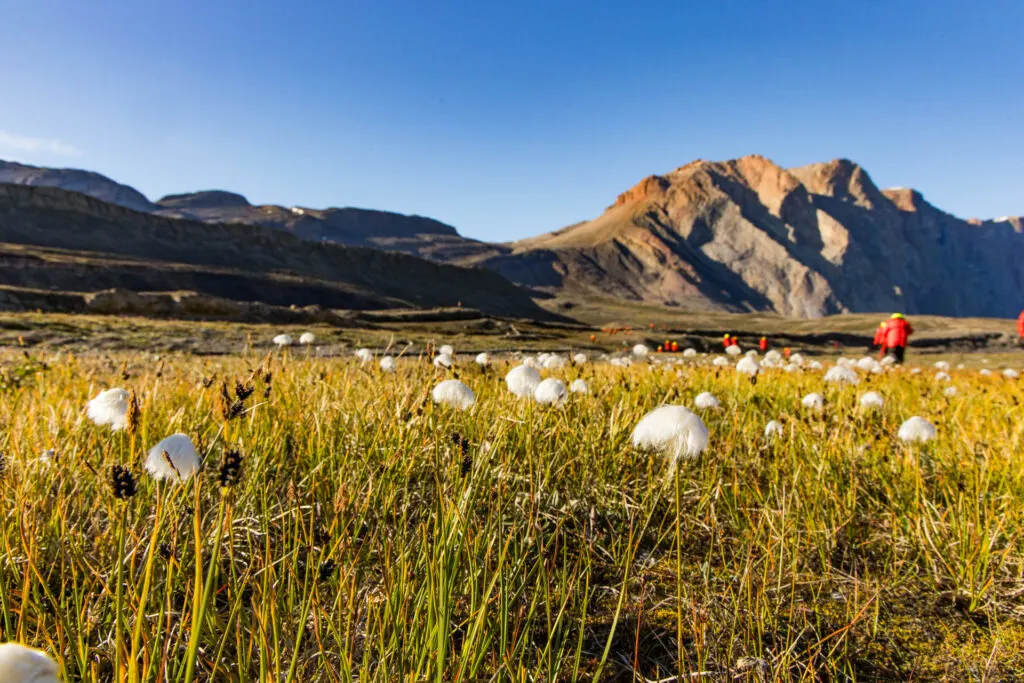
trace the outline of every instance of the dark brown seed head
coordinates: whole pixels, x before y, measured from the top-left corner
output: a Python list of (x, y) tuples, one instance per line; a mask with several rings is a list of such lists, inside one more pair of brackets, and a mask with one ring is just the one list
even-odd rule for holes
[(113, 495), (120, 500), (127, 500), (135, 495), (137, 488), (135, 479), (128, 468), (120, 465), (113, 465), (111, 469), (109, 482), (113, 491)]
[(158, 554), (163, 560), (168, 561), (174, 557), (172, 546), (168, 542), (164, 542), (159, 545), (158, 550)]
[(224, 453), (220, 467), (218, 478), (221, 487), (228, 488), (234, 486), (239, 480), (241, 476), (242, 464), (242, 453), (236, 450), (229, 450)]
[(133, 435), (137, 433), (141, 416), (139, 402), (137, 396), (133, 388), (129, 394), (128, 403), (128, 407), (126, 415), (126, 430), (129, 435)]
[(237, 382), (235, 388), (235, 396), (240, 401), (245, 401), (252, 395), (255, 389), (251, 383), (244, 384), (240, 382)]

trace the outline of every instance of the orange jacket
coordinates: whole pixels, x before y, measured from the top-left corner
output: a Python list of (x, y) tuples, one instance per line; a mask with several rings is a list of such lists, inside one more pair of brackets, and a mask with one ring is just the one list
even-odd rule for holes
[(762, 337), (759, 342), (759, 347), (761, 351), (766, 351), (768, 348), (768, 342), (766, 338)]
[(1018, 320), (1018, 332), (1021, 337), (1024, 338), (1024, 311), (1022, 311)]
[(889, 320), (886, 324), (884, 336), (884, 343), (886, 347), (890, 348), (907, 346), (909, 336), (915, 332), (908, 321), (902, 318), (895, 318)]

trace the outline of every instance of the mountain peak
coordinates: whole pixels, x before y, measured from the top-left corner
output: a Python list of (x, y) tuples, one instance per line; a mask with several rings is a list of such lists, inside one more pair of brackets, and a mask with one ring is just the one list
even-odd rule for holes
[(629, 190), (619, 195), (615, 203), (613, 204), (613, 208), (637, 201), (647, 199), (654, 195), (662, 193), (669, 187), (669, 181), (664, 177), (657, 175), (651, 175), (646, 177)]
[(163, 197), (157, 203), (160, 207), (171, 209), (198, 209), (251, 207), (250, 203), (243, 195), (222, 190), (205, 190), (190, 193), (174, 194)]

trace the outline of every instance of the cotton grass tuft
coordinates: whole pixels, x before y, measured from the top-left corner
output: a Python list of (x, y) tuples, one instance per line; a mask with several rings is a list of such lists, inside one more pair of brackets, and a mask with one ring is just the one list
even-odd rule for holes
[(738, 373), (750, 376), (756, 376), (760, 371), (760, 366), (754, 358), (750, 356), (746, 356), (737, 362), (736, 369)]
[(898, 437), (901, 441), (908, 442), (918, 442), (922, 443), (930, 441), (936, 438), (937, 434), (936, 427), (930, 422), (922, 417), (914, 416), (905, 421), (898, 430)]
[(821, 411), (824, 407), (824, 397), (818, 393), (813, 392), (804, 396), (801, 401), (801, 404), (804, 408), (815, 411)]
[(708, 447), (709, 435), (708, 429), (700, 418), (683, 406), (667, 405), (655, 409), (643, 417), (637, 425), (632, 434), (632, 442), (635, 447), (657, 451), (669, 457), (673, 462), (680, 458), (695, 458)]
[(532, 397), (536, 387), (540, 384), (541, 380), (540, 376), (536, 369), (526, 365), (521, 365), (512, 369), (506, 374), (505, 381), (508, 388), (511, 393), (520, 398)]
[(475, 402), (475, 395), (469, 387), (459, 380), (453, 379), (449, 379), (438, 384), (432, 391), (432, 397), (435, 403), (443, 404), (461, 410), (466, 410), (473, 406)]
[(60, 683), (58, 664), (45, 653), (46, 652), (15, 643), (0, 644), (0, 683)]
[(566, 386), (561, 380), (554, 378), (548, 378), (539, 383), (534, 391), (534, 399), (537, 403), (545, 405), (558, 405), (565, 401), (568, 393)]
[(200, 459), (190, 438), (184, 434), (178, 433), (167, 437), (150, 449), (145, 462), (145, 470), (156, 480), (169, 480), (181, 483), (186, 481), (199, 470)]
[(589, 387), (587, 383), (584, 379), (576, 379), (570, 384), (569, 389), (570, 392), (584, 394), (589, 393)]
[(871, 391), (862, 395), (859, 400), (859, 404), (862, 409), (880, 409), (884, 407), (884, 398), (877, 392)]
[(279, 334), (272, 339), (273, 344), (277, 345), (279, 348), (290, 347), (293, 343), (293, 338), (288, 334)]
[(128, 409), (129, 393), (126, 389), (114, 388), (102, 392), (87, 403), (87, 416), (91, 421), (100, 426), (110, 426), (113, 431), (120, 431), (126, 427)]
[(695, 397), (694, 404), (698, 409), (705, 410), (712, 410), (720, 408), (720, 402), (711, 392), (703, 392)]
[(379, 366), (382, 372), (390, 373), (395, 372), (397, 365), (396, 361), (393, 357), (389, 356), (384, 356), (380, 361)]
[(856, 372), (848, 367), (838, 365), (829, 369), (826, 373), (824, 378), (826, 382), (832, 383), (856, 385), (860, 381)]

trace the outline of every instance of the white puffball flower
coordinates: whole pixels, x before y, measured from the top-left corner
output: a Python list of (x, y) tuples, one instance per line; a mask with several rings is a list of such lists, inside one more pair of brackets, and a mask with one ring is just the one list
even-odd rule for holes
[(435, 367), (447, 369), (452, 367), (453, 363), (452, 355), (445, 353), (441, 353), (434, 358), (432, 362)]
[(556, 354), (550, 354), (543, 360), (543, 368), (549, 370), (555, 370), (563, 368), (567, 363), (565, 358)]
[(682, 406), (666, 405), (655, 409), (643, 417), (637, 425), (632, 435), (632, 442), (635, 447), (654, 450), (665, 454), (674, 461), (680, 458), (694, 458), (707, 448), (709, 437), (708, 429), (697, 415)]
[(945, 361), (938, 361), (934, 363), (934, 368), (941, 371), (948, 371), (950, 368), (950, 364)]
[(875, 358), (869, 357), (863, 357), (856, 362), (856, 368), (864, 372), (869, 372), (875, 374), (881, 373), (883, 369), (880, 363)]
[(945, 397), (950, 398), (955, 397), (958, 392), (957, 388), (954, 386), (950, 386), (945, 388), (943, 393)]
[(711, 392), (704, 392), (695, 397), (694, 403), (698, 409), (706, 410), (711, 409), (717, 409), (721, 406), (719, 401)]
[(439, 347), (438, 352), (439, 355), (446, 355), (452, 358), (455, 354), (455, 349), (450, 345), (446, 344)]
[(634, 355), (641, 358), (645, 357), (649, 355), (650, 351), (648, 347), (642, 344), (638, 344), (633, 347), (632, 351)]
[(838, 365), (829, 369), (826, 373), (824, 378), (826, 382), (835, 383), (845, 383), (855, 385), (859, 383), (859, 378), (855, 371), (845, 366)]
[(60, 683), (58, 665), (45, 652), (16, 643), (5, 643), (0, 645), (0, 680), (4, 683)]
[(879, 363), (884, 367), (888, 367), (892, 366), (896, 363), (896, 359), (893, 356), (887, 355)]
[(760, 372), (760, 367), (755, 359), (749, 355), (737, 361), (736, 370), (739, 373), (751, 376), (755, 376)]
[(355, 356), (360, 362), (365, 363), (373, 361), (374, 356), (373, 352), (366, 348), (360, 348), (355, 352)]
[(572, 356), (572, 360), (574, 364), (578, 365), (582, 365), (588, 363), (588, 358), (587, 354), (583, 353), (577, 353)]
[(276, 345), (281, 348), (291, 346), (293, 343), (293, 339), (290, 335), (286, 334), (279, 334), (272, 339), (272, 342)]
[(763, 359), (772, 363), (778, 363), (782, 361), (784, 356), (778, 351), (773, 349), (768, 351), (767, 351)]
[(118, 431), (125, 428), (127, 419), (129, 392), (120, 388), (114, 388), (102, 392), (87, 403), (87, 417), (96, 424), (102, 426), (109, 425), (113, 431)]
[(989, 376), (993, 373), (990, 372), (992, 371), (987, 368), (984, 368), (979, 371), (980, 376)]
[(712, 362), (712, 365), (716, 367), (725, 367), (731, 365), (731, 361), (727, 358), (723, 356), (716, 356)]
[(921, 368), (919, 367), (913, 367), (910, 372), (914, 375), (922, 373), (921, 372)]
[(683, 357), (688, 358), (692, 358), (697, 356), (697, 351), (693, 348), (686, 348), (683, 352)]
[(459, 380), (454, 379), (450, 379), (440, 382), (433, 390), (432, 395), (434, 402), (447, 405), (462, 410), (468, 410), (475, 402), (475, 396), (473, 392), (469, 387)]
[(898, 432), (898, 438), (905, 442), (919, 442), (923, 443), (934, 439), (937, 435), (936, 427), (929, 421), (920, 417), (916, 416), (908, 419), (901, 426)]
[(726, 354), (733, 356), (738, 356), (742, 354), (742, 349), (738, 345), (734, 344), (729, 346), (725, 349)]
[(316, 336), (310, 332), (306, 332), (299, 336), (299, 343), (302, 345), (310, 345), (316, 342)]
[(860, 407), (866, 409), (881, 409), (884, 405), (884, 398), (878, 392), (870, 391), (861, 396), (859, 401)]
[(793, 363), (791, 362), (784, 366), (784, 371), (792, 373), (792, 372), (796, 372), (801, 370), (800, 364)]
[(804, 408), (819, 411), (824, 408), (824, 397), (820, 394), (811, 392), (802, 398), (801, 403)]
[(570, 384), (569, 388), (570, 392), (575, 393), (589, 393), (589, 387), (587, 383), (584, 379), (576, 379)]
[(568, 392), (566, 385), (561, 380), (554, 378), (548, 378), (539, 383), (534, 390), (534, 399), (537, 403), (547, 405), (558, 405), (562, 403), (567, 396)]
[(824, 367), (820, 361), (813, 360), (808, 363), (808, 368), (815, 371), (820, 370)]
[(798, 353), (792, 353), (789, 359), (789, 362), (798, 365), (802, 365), (805, 359), (802, 354)]
[(966, 367), (965, 364), (961, 363), (959, 363), (958, 365), (957, 363), (956, 369), (961, 370), (962, 370)]
[(1011, 379), (1015, 379), (1019, 378), (1019, 372), (1016, 370), (1011, 368), (1007, 368), (1002, 373), (1005, 378)]
[(524, 398), (531, 397), (537, 386), (541, 381), (540, 376), (536, 369), (524, 364), (511, 369), (505, 376), (505, 381), (509, 391), (519, 398)]
[(935, 374), (935, 380), (941, 382), (949, 382), (951, 379), (950, 375), (945, 371), (941, 371)]
[(486, 352), (482, 352), (476, 355), (474, 360), (478, 365), (483, 366), (488, 366), (491, 361), (490, 355)]
[(379, 366), (382, 371), (388, 373), (394, 372), (396, 369), (396, 361), (393, 357), (389, 356), (384, 356), (380, 361)]
[(627, 357), (615, 357), (609, 361), (611, 365), (617, 367), (626, 368), (631, 367), (632, 363), (632, 359)]
[(199, 469), (200, 459), (190, 438), (184, 434), (178, 433), (167, 437), (161, 441), (150, 450), (145, 461), (145, 469), (155, 480), (171, 480), (181, 482), (187, 481)]
[(766, 424), (764, 431), (764, 437), (769, 438), (782, 437), (784, 429), (782, 423), (776, 420), (772, 420)]

